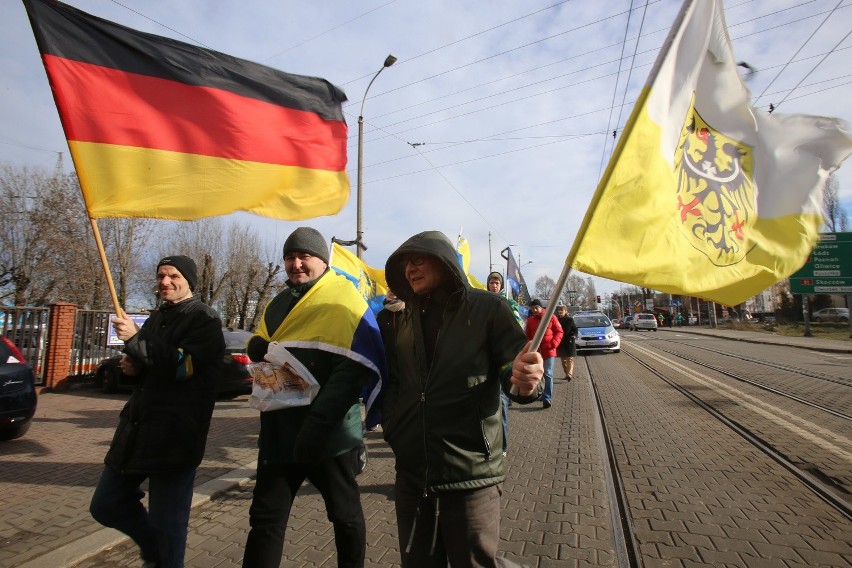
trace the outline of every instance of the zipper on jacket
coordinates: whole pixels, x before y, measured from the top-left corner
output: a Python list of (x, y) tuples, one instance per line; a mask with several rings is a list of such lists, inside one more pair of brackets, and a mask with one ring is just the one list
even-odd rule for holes
[[(426, 498), (428, 494), (429, 480), (429, 472), (430, 468), (429, 459), (427, 433), (426, 406), (426, 386), (428, 385), (434, 363), (438, 355), (441, 337), (441, 329), (444, 325), (450, 304), (450, 300), (455, 293), (448, 298), (447, 303), (444, 307), (442, 315), (441, 325), (436, 336), (432, 359), (429, 363), (425, 383), (421, 383), (421, 394), (420, 398), (422, 419), (423, 437), (423, 446), (425, 466), (423, 488), (423, 497)], [(460, 291), (457, 293), (461, 294), (464, 292)]]

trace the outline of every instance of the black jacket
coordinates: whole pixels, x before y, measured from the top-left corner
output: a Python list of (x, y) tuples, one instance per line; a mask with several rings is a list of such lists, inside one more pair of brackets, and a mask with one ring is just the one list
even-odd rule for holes
[(573, 319), (570, 315), (557, 318), (563, 330), (563, 337), (557, 349), (557, 355), (561, 357), (572, 357), (576, 356), (576, 338), (578, 331)]
[[(343, 355), (315, 348), (289, 348), (290, 352), (309, 370), (322, 387), (310, 405), (264, 412), (260, 412), (259, 463), (314, 463), (343, 454), (362, 443), (362, 425), (358, 397), (361, 389), (369, 378), (369, 370), (364, 366)], [(274, 297), (263, 312), (267, 330), (276, 330), (301, 298), (318, 280), (286, 289)], [(247, 353), (253, 361), (262, 361), (270, 343), (255, 334), (249, 341)], [(335, 310), (334, 305), (328, 305), (325, 310)]]
[(120, 414), (119, 424), (104, 462), (122, 473), (145, 474), (168, 473), (197, 467), (202, 460), (215, 400), (215, 383), (221, 370), (225, 348), (221, 322), (216, 313), (195, 296), (176, 304), (164, 304), (152, 313), (137, 334), (126, 343), (124, 352), (139, 361), (143, 368), (139, 383)]
[[(503, 298), (490, 292), (471, 288), (461, 268), (454, 246), (441, 232), (420, 233), (408, 240), (389, 257), (386, 267), (387, 284), (407, 305), (398, 321), (394, 343), (388, 351), (389, 379), (383, 414), (383, 433), (395, 454), (397, 472), (428, 491), (442, 491), (484, 488), (502, 482), (505, 476), (502, 455), (501, 388), (509, 394), (511, 364), (527, 340)], [(452, 277), (450, 283), (427, 297), (415, 295), (406, 279), (401, 261), (410, 253), (426, 253), (442, 259)], [(542, 389), (542, 385), (532, 397), (509, 396), (517, 402), (528, 403), (538, 399)]]

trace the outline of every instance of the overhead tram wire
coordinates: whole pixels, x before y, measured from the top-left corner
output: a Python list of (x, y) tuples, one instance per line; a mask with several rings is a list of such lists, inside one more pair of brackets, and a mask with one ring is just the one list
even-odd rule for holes
[[(416, 80), (401, 86), (378, 93), (371, 98), (377, 98), (418, 84), (465, 68), (533, 46), (589, 27), (618, 17), (630, 11), (626, 10), (594, 21), (530, 42), (466, 63), (436, 74)], [(653, 4), (663, 0), (652, 0)]]
[[(626, 99), (630, 84), (635, 63), (636, 55), (644, 26), (645, 19), (647, 12), (648, 3), (646, 2), (639, 28), (639, 31), (637, 35), (636, 45), (634, 49), (634, 53), (631, 59), (631, 64), (625, 84), (621, 104), (619, 107), (619, 113), (615, 125), (615, 130), (617, 131), (621, 122), (622, 117), (626, 102)], [(615, 136), (614, 138), (611, 152), (614, 151), (615, 145)], [(598, 176), (600, 177), (603, 170), (599, 170)]]
[(798, 55), (834, 13), (840, 6), (844, 0), (839, 0), (833, 9), (825, 17), (811, 34), (802, 44), (784, 65), (781, 69), (766, 86), (761, 94), (755, 98), (752, 104), (756, 107), (758, 101), (763, 97), (766, 92), (784, 72), (790, 64)]
[(785, 96), (777, 103), (775, 105), (775, 110), (788, 99), (789, 95), (793, 93), (802, 83), (808, 77), (813, 73), (822, 62), (838, 48), (840, 44), (848, 38), (852, 33), (851, 29), (829, 52), (825, 54), (823, 58), (807, 73), (802, 78), (793, 88), (789, 90)]
[[(560, 138), (555, 140), (533, 146), (518, 148), (497, 154), (482, 156), (476, 160), (483, 159), (521, 152), (557, 143), (573, 141), (580, 138), (603, 135), (603, 132), (541, 137), (538, 138)], [(495, 140), (487, 139), (476, 141), (444, 142), (406, 142), (410, 147), (420, 147), (443, 144), (441, 148), (427, 150), (418, 152), (422, 154), (427, 154), (440, 151), (445, 151), (456, 147), (478, 142), (490, 142)], [(369, 166), (379, 166), (411, 159), (411, 156), (402, 156), (374, 163)], [(511, 140), (521, 140), (536, 139), (536, 137), (529, 137), (525, 138), (517, 138)], [(441, 167), (457, 164), (446, 164)], [(498, 138), (497, 141), (504, 140)]]
[[(439, 142), (431, 141), (416, 143), (417, 146), (444, 144), (444, 147), (433, 150), (419, 151), (424, 154), (450, 149), (456, 146), (481, 141), (489, 141), (498, 140), (502, 138), (484, 138), (465, 141), (447, 142)], [(534, 128), (555, 122), (577, 118), (586, 115), (604, 111), (607, 108), (602, 108), (544, 123), (540, 123), (519, 129), (514, 129), (493, 135), (497, 137), (529, 128)], [(537, 148), (549, 144), (538, 145), (515, 149), (501, 153), (484, 156), (463, 162), (445, 164), (438, 167), (446, 167), (463, 163), (505, 155)], [(568, 134), (556, 136), (562, 139), (552, 143), (572, 141), (577, 138), (607, 134), (603, 131), (595, 132)], [(852, 80), (794, 97), (794, 99), (802, 98), (822, 93), (832, 89), (852, 84)], [(370, 164), (368, 167), (378, 166), (410, 159), (412, 156), (404, 156)], [(374, 181), (382, 181), (424, 172), (429, 170), (417, 170), (407, 173), (399, 174), (395, 176)], [(843, 76), (809, 84), (805, 87), (817, 85), (830, 81), (851, 77), (852, 75)], [(412, 142), (407, 142), (396, 134), (385, 132), (385, 138), (390, 137), (396, 138), (412, 147)], [(516, 139), (535, 139), (544, 137), (521, 137)]]
[(173, 32), (174, 33), (196, 44), (211, 50), (215, 49), (196, 39), (189, 36), (165, 24), (142, 13), (116, 0), (110, 0), (111, 2), (128, 10), (147, 20)]
[[(328, 29), (272, 55), (260, 62), (265, 63), (292, 50), (302, 46), (312, 41), (339, 29), (347, 25), (372, 13), (382, 9), (398, 1), (399, 0), (391, 0), (382, 5), (367, 11), (338, 25)], [(368, 77), (372, 75), (371, 73), (364, 77)]]
[[(624, 42), (617, 42), (576, 55), (510, 75), (478, 84), (472, 87), (430, 99), (380, 115), (374, 116), (373, 118), (380, 118), (445, 98), (487, 86), (506, 79), (518, 77), (524, 74), (582, 57), (617, 46)], [(380, 96), (454, 71), (504, 55), (508, 54), (528, 46), (537, 44), (581, 28), (575, 28), (537, 41), (504, 51), (446, 71), (402, 86), (392, 90), (383, 92), (375, 96)], [(767, 17), (774, 16), (782, 12), (801, 7), (816, 0), (810, 0), (799, 4), (729, 25), (729, 30), (745, 24), (754, 22)], [(818, 16), (827, 12), (817, 13), (804, 17), (731, 39), (734, 41), (764, 33)], [(668, 31), (669, 27), (662, 27), (648, 33), (643, 36), (636, 36), (637, 41), (642, 37), (646, 38), (656, 34)], [(588, 70), (604, 64), (596, 64), (578, 69), (570, 73), (560, 75), (554, 78), (558, 78)], [(659, 48), (655, 47), (641, 52), (636, 55), (658, 52)], [(595, 22), (593, 23), (601, 23), (624, 13), (623, 12)], [(547, 82), (543, 80), (533, 84)], [(628, 38), (629, 42), (635, 38)], [(734, 7), (744, 6), (740, 4)]]
[[(449, 73), (461, 70), (474, 65), (502, 56), (507, 55), (516, 51), (530, 47), (538, 44), (585, 28), (595, 24), (599, 24), (618, 17), (627, 12), (630, 10), (614, 14), (586, 24), (555, 34), (540, 39), (533, 42), (531, 42), (500, 52), (491, 55), (447, 70), (406, 84), (390, 90), (381, 92), (369, 98), (375, 98), (404, 89)], [(814, 0), (806, 0), (808, 1), (796, 5), (780, 9), (765, 15), (760, 16), (729, 26), (729, 28), (733, 28), (737, 26), (763, 18), (776, 15), (782, 12), (794, 9), (816, 1)], [(460, 40), (455, 41), (413, 57), (412, 60), (420, 57), (426, 54), (435, 52), (460, 42), (477, 36), (488, 31), (491, 31), (507, 24), (502, 24), (488, 29), (482, 32), (478, 32)], [(663, 27), (649, 33), (645, 37), (658, 33), (667, 31), (669, 27)], [(782, 25), (787, 25), (812, 17), (819, 15), (820, 14), (814, 14), (801, 19), (792, 21)], [(763, 33), (771, 29), (775, 29), (773, 28), (766, 28), (752, 34), (747, 34), (741, 37), (748, 37), (757, 33)], [(649, 5), (658, 3), (662, 0), (653, 0), (645, 3), (645, 11)], [(555, 62), (531, 70), (529, 71), (541, 69), (560, 62)], [(748, 0), (748, 1), (732, 7), (733, 8), (737, 8), (752, 1), (753, 0)], [(538, 11), (523, 17), (507, 23), (511, 23), (537, 13)], [(657, 49), (651, 49), (641, 53), (645, 53), (648, 51), (657, 51)], [(431, 99), (425, 102), (433, 101), (443, 97), (439, 97), (436, 99)], [(612, 44), (606, 47), (608, 48), (619, 44)], [(356, 79), (343, 84), (347, 84), (357, 80)], [(410, 61), (411, 59), (407, 59), (406, 61)], [(778, 27), (782, 26), (774, 26)], [(393, 113), (385, 113), (389, 114)]]
[(461, 193), (442, 171), (439, 167), (435, 166), (429, 159), (420, 152), (417, 145), (408, 143), (430, 166), (430, 170), (426, 171), (433, 171), (439, 175), (444, 181), (488, 226), (499, 236), (506, 242), (510, 242), (505, 236), (501, 234), (499, 230), (476, 208), (465, 195)]
[[(498, 136), (509, 133), (521, 131), (530, 128), (534, 128), (551, 123), (565, 121), (605, 111), (606, 107), (601, 108), (574, 115), (543, 123), (538, 123), (527, 127), (514, 129), (495, 134)], [(403, 131), (399, 133), (391, 133), (386, 131), (381, 127), (375, 127), (379, 130), (383, 131), (385, 135), (376, 139), (396, 138), (405, 143), (410, 145), (410, 143), (405, 141), (399, 136)], [(847, 82), (829, 87), (801, 95), (795, 98), (802, 98), (824, 92), (848, 84)], [(565, 135), (561, 141), (567, 141), (578, 137), (599, 135), (603, 132), (589, 133), (569, 135)], [(372, 164), (368, 167), (389, 163), (410, 158), (406, 156)], [(488, 156), (484, 156), (483, 159), (500, 155), (504, 155), (508, 153), (524, 151), (539, 146), (533, 146), (519, 149), (504, 153)], [(844, 78), (848, 75), (830, 79), (831, 81)], [(818, 85), (826, 81), (819, 82), (810, 84), (806, 86)], [(436, 124), (444, 121), (437, 121), (430, 124)], [(436, 144), (436, 142), (428, 142), (428, 144)], [(450, 120), (457, 117), (452, 117), (445, 120)], [(423, 170), (421, 170), (412, 173), (419, 173)], [(635, 100), (629, 104), (635, 104)], [(841, 48), (845, 50), (850, 48)], [(443, 151), (448, 148), (442, 148)], [(482, 140), (489, 140), (487, 138)]]
[[(470, 87), (439, 96), (388, 112), (374, 118), (380, 118), (394, 114), (466, 92), (480, 90), (484, 87), (506, 80), (518, 78), (524, 75), (573, 60), (586, 57), (597, 52), (604, 51), (622, 44), (618, 42), (597, 48), (566, 58), (495, 79), (474, 85)], [(500, 92), (506, 93), (544, 83), (557, 79), (584, 72), (595, 68), (609, 65), (618, 61), (618, 59), (613, 59), (584, 67), (543, 80), (527, 83), (521, 87)], [(641, 54), (657, 51), (656, 49), (649, 49)], [(661, 29), (648, 35), (666, 30)]]
[[(406, 57), (404, 61), (400, 62), (401, 66), (405, 64), (425, 56), (487, 33), (508, 25), (515, 23), (532, 16), (559, 6), (572, 0), (562, 0), (562, 1), (511, 20), (472, 34), (465, 37), (410, 57)], [(341, 87), (372, 76), (368, 74), (348, 81), (342, 84)]]
[[(424, 128), (422, 127), (433, 125), (440, 122), (444, 122), (444, 121), (462, 117), (473, 113), (474, 112), (480, 112), (502, 106), (511, 102), (516, 102), (530, 98), (531, 97), (524, 97), (520, 98), (517, 98), (507, 102), (502, 103), (498, 105), (493, 105), (482, 109), (478, 109), (469, 113), (466, 113), (452, 117), (439, 121), (433, 122), (425, 125), (421, 125), (416, 128)], [(781, 28), (789, 25), (795, 23), (802, 21), (811, 17), (815, 17), (821, 14), (814, 14), (788, 22), (774, 26), (770, 28), (764, 28), (757, 32), (746, 34), (734, 39), (740, 39), (758, 34), (759, 33), (765, 33), (771, 30)], [(740, 22), (736, 24), (730, 26), (730, 29), (748, 22), (752, 22), (773, 15), (775, 15), (783, 11), (802, 6), (804, 4), (799, 4), (793, 7), (775, 11), (769, 14), (761, 15), (746, 21)], [(391, 126), (402, 124), (421, 118), (430, 114), (436, 114), (433, 112), (408, 119), (395, 123)], [(554, 91), (552, 90), (543, 92), (537, 95), (546, 94)], [(385, 134), (387, 135), (381, 138), (385, 138), (392, 135), (390, 134)], [(649, 51), (656, 51), (656, 49), (648, 50)], [(816, 94), (818, 91), (812, 94)], [(469, 102), (465, 104), (471, 104)], [(524, 151), (522, 149), (518, 151)], [(742, 4), (739, 5), (742, 6)]]
[[(621, 53), (619, 59), (619, 64), (613, 88), (612, 99), (609, 110), (609, 116), (607, 122), (607, 132), (610, 131), (612, 124), (612, 116), (614, 111), (619, 81), (621, 74), (621, 67), (624, 57), (627, 41), (627, 35), (629, 30), (630, 20), (630, 15), (632, 11), (633, 4), (633, 0), (631, 0), (631, 8), (628, 12), (628, 16), (621, 45)], [(604, 144), (602, 150), (601, 161), (599, 167), (598, 179), (600, 178), (606, 156), (606, 150), (609, 142), (608, 136), (604, 138)], [(615, 137), (616, 131), (612, 129), (613, 137), (613, 146), (615, 143)], [(636, 44), (638, 48), (638, 37)], [(628, 85), (625, 85), (625, 91)], [(636, 50), (634, 47), (634, 55)]]
[[(619, 112), (612, 133), (613, 138), (610, 153), (610, 157), (616, 145), (617, 135), (627, 95), (630, 85), (630, 81), (635, 64), (636, 57), (643, 29), (648, 6), (648, 2), (646, 1), (643, 11), (631, 61), (626, 80), (624, 85), (621, 104), (619, 107)], [(613, 126), (611, 120), (617, 91), (618, 81), (616, 81), (616, 85), (613, 91), (613, 99), (607, 126), (607, 132)], [(606, 149), (608, 142), (608, 138), (604, 138), (604, 145), (599, 170), (598, 179), (602, 174), (606, 156)], [(626, 43), (627, 29), (629, 26), (629, 20), (625, 32), (625, 42), (622, 46), (622, 58)], [(619, 75), (620, 73), (620, 62), (619, 64)]]
[[(474, 162), (478, 161), (512, 154), (525, 151), (531, 150), (571, 140), (561, 140), (542, 144), (509, 150), (505, 152), (483, 156), (440, 165), (434, 165), (431, 161), (427, 160), (430, 165), (427, 169), (414, 170), (373, 180), (372, 183), (377, 183), (432, 171), (440, 172), (440, 168), (445, 168)], [(380, 165), (411, 158), (407, 156), (373, 164), (372, 166)], [(421, 147), (429, 143), (411, 143), (400, 140), (412, 147)], [(820, 92), (841, 86), (852, 84), (852, 81), (821, 90)], [(581, 136), (599, 135), (602, 133), (589, 133)], [(807, 96), (818, 93), (816, 92), (805, 95), (801, 95), (799, 98)], [(425, 152), (418, 150), (419, 155), (428, 153), (429, 151)], [(458, 191), (453, 187), (454, 191)], [(391, 134), (390, 136), (397, 137)]]
[[(395, 126), (434, 114), (440, 113), (450, 109), (455, 108), (481, 100), (492, 98), (499, 95), (491, 95), (486, 97), (482, 97), (469, 101), (446, 107), (427, 113), (406, 119), (386, 126)], [(823, 12), (819, 14), (814, 14), (777, 25), (772, 27), (764, 28), (759, 31), (747, 34), (734, 38), (734, 41), (739, 40), (746, 37), (750, 37), (762, 33), (764, 33), (806, 20), (807, 19), (818, 16), (827, 12)], [(532, 97), (521, 97), (504, 102), (498, 105), (494, 105), (473, 111), (470, 113), (465, 113), (439, 121), (425, 124), (418, 127), (430, 126), (448, 120), (469, 115), (473, 112), (478, 112), (495, 108), (523, 100), (528, 99)], [(737, 26), (756, 21), (760, 19), (768, 17), (790, 9), (790, 7), (763, 15), (729, 26), (729, 28), (733, 28)], [(599, 63), (594, 65), (585, 67), (567, 74), (560, 75), (556, 78), (564, 77), (573, 74), (599, 66)], [(658, 51), (658, 48), (652, 48), (636, 54), (639, 55)], [(661, 31), (663, 31), (668, 28), (661, 28), (643, 36), (648, 37)], [(552, 90), (544, 91), (533, 96), (545, 95), (554, 92), (557, 88)], [(423, 104), (446, 97), (443, 96), (420, 103)], [(380, 115), (373, 118), (380, 118), (395, 113), (391, 112), (384, 115)], [(583, 84), (588, 81), (577, 83), (571, 84), (571, 86)], [(530, 85), (526, 85), (513, 90), (520, 90)], [(549, 80), (543, 80), (534, 84), (538, 84), (546, 82)], [(804, 4), (798, 4), (792, 8), (801, 7)], [(599, 79), (610, 76), (604, 75), (596, 78)], [(646, 64), (639, 67), (644, 67), (651, 64)], [(611, 47), (618, 44), (612, 44), (608, 47)], [(563, 89), (568, 87), (559, 87)], [(810, 0), (807, 4), (814, 0)]]

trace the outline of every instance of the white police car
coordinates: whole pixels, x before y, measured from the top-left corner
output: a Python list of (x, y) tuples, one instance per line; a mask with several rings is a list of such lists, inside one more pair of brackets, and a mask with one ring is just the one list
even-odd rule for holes
[(609, 351), (615, 353), (620, 352), (620, 338), (619, 334), (608, 317), (601, 313), (590, 313), (588, 314), (578, 314), (574, 316), (574, 322), (578, 329), (578, 334), (576, 340), (576, 347), (578, 352), (587, 351)]

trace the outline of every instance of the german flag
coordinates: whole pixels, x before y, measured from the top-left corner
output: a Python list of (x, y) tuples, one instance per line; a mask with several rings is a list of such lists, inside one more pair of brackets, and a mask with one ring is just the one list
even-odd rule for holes
[(218, 52), (124, 27), (52, 0), (23, 0), (39, 47), (91, 218), (116, 217), (147, 217), (188, 220), (243, 211), (274, 218), (295, 220), (339, 213), (349, 196), (349, 181), (345, 171), (347, 131), (341, 108), (346, 94), (324, 79), (290, 74)]

